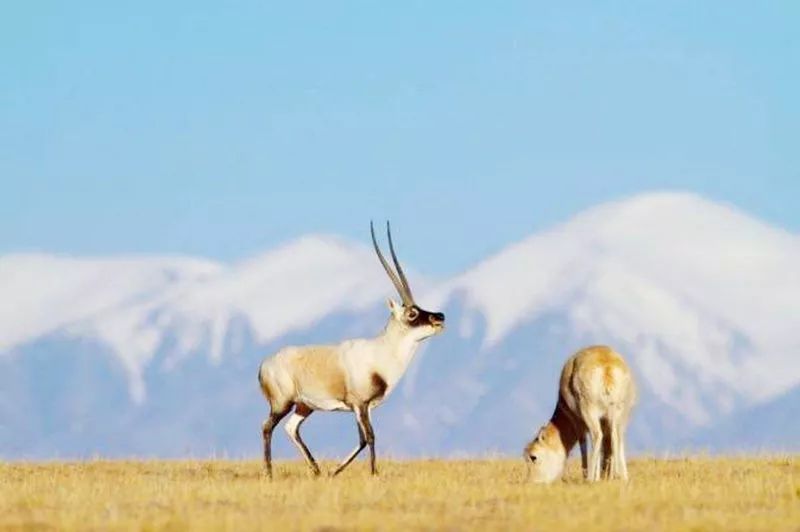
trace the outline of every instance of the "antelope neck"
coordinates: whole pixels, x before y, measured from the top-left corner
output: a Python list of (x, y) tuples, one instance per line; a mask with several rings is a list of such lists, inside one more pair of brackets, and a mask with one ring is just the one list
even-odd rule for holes
[(391, 317), (383, 332), (379, 338), (387, 350), (387, 354), (401, 362), (408, 364), (413, 357), (418, 347), (419, 341), (412, 336), (413, 330), (404, 327), (393, 319)]
[(566, 410), (566, 405), (563, 405), (560, 398), (550, 422), (558, 429), (560, 439), (566, 454), (568, 454), (578, 441), (579, 435), (573, 422)]

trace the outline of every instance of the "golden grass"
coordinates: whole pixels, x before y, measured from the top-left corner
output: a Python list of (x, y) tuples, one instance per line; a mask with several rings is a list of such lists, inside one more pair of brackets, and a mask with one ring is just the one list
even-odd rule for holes
[(207, 528), (237, 530), (264, 529), (374, 529), (639, 530), (800, 530), (800, 456), (779, 457), (691, 458), (676, 460), (637, 459), (630, 462), (631, 482), (582, 483), (576, 464), (571, 461), (566, 480), (547, 487), (525, 483), (522, 460), (421, 461), (379, 461), (381, 476), (369, 478), (364, 462), (356, 463), (338, 479), (310, 478), (303, 465), (297, 462), (277, 462), (274, 481), (262, 477), (260, 462), (251, 461), (94, 461), (75, 463), (0, 463), (0, 529), (31, 528), (67, 530), (88, 529), (166, 529)]

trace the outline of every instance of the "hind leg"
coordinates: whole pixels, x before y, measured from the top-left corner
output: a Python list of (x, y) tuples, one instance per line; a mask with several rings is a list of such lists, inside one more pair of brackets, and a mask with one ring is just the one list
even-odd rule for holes
[(601, 472), (601, 455), (603, 443), (603, 433), (599, 417), (593, 409), (587, 406), (581, 405), (581, 416), (586, 426), (592, 441), (592, 447), (589, 458), (587, 480), (591, 482), (599, 480)]
[(620, 475), (623, 480), (627, 482), (629, 478), (625, 452), (624, 432), (621, 430), (619, 438), (619, 465)]
[(269, 477), (272, 478), (271, 440), (274, 429), (279, 423), (288, 413), (291, 409), (291, 405), (284, 406), (277, 408), (272, 404), (270, 415), (265, 421), (262, 426), (263, 448), (266, 471)]
[(617, 462), (617, 470), (619, 477), (626, 481), (628, 480), (628, 472), (625, 451), (625, 440), (626, 424), (627, 420), (623, 417), (617, 424), (615, 433), (617, 442), (615, 455)]
[(289, 437), (296, 446), (303, 456), (312, 472), (316, 476), (320, 474), (320, 469), (314, 458), (301, 438), (299, 430), (301, 425), (305, 420), (313, 411), (309, 407), (302, 403), (298, 403), (295, 408), (295, 412), (290, 417), (285, 425), (285, 429)]
[(585, 433), (579, 437), (579, 444), (581, 457), (582, 473), (584, 480), (588, 479), (588, 450), (587, 437)]
[(624, 420), (619, 410), (614, 409), (609, 412), (604, 428), (608, 441), (608, 470), (607, 478), (627, 478), (626, 466), (624, 464), (624, 444), (622, 443), (624, 431)]
[(609, 417), (610, 441), (612, 457), (611, 470), (611, 478), (620, 478), (624, 480), (628, 478), (624, 444), (624, 436), (626, 425), (626, 420), (623, 412), (617, 410), (612, 412)]
[(602, 465), (601, 470), (603, 479), (611, 479), (615, 473), (615, 455), (613, 441), (612, 423), (609, 418), (601, 418), (601, 428), (603, 432), (602, 461)]
[(611, 425), (611, 435), (612, 457), (612, 466), (610, 478), (618, 478), (622, 477), (622, 472), (620, 464), (620, 459), (621, 455), (620, 450), (620, 442), (619, 425), (617, 421)]

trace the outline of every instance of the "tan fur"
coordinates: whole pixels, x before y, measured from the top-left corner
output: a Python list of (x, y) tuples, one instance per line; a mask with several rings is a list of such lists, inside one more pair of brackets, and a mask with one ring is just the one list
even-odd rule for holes
[[(536, 439), (530, 442), (526, 448), (527, 452), (539, 447), (533, 445), (536, 443), (539, 446), (555, 451), (563, 450), (565, 446), (563, 439), (569, 437), (565, 434), (563, 435), (557, 424), (552, 420), (541, 429), (538, 435), (538, 442)], [(569, 432), (565, 430), (564, 433)]]
[[(334, 349), (329, 346), (309, 346), (301, 349), (292, 348), (279, 352), (275, 357), (279, 363), (279, 367), (289, 376), (289, 380), (276, 377), (271, 378), (265, 375), (260, 375), (259, 380), (263, 393), (273, 408), (281, 409), (283, 405), (292, 402), (300, 395), (317, 396), (325, 397), (344, 402), (349, 394), (344, 370)], [(262, 366), (261, 372), (267, 371), (267, 366)], [(270, 385), (270, 382), (276, 382), (280, 386)]]
[(268, 380), (261, 377), (261, 373), (259, 371), (259, 383), (263, 394), (268, 402), (272, 407), (273, 403), (273, 399), (274, 395), (269, 384)]
[[(593, 346), (581, 350), (566, 361), (560, 377), (558, 405), (550, 421), (525, 448), (526, 459), (531, 462), (534, 476), (542, 481), (551, 481), (561, 473), (564, 464), (559, 462), (565, 460), (576, 441), (582, 442), (581, 450), (585, 476), (590, 480), (598, 480), (603, 469), (604, 476), (628, 478), (624, 452), (624, 434), (630, 412), (636, 400), (636, 392), (632, 374), (621, 355), (606, 346)], [(587, 460), (585, 439), (587, 432), (592, 440), (592, 457)], [(601, 462), (601, 450), (604, 455), (605, 468)]]
[(606, 393), (611, 393), (614, 387), (621, 376), (630, 373), (622, 357), (607, 346), (595, 346), (586, 349), (581, 352), (581, 357), (575, 361), (583, 368), (597, 367), (602, 369), (602, 373), (603, 387)]
[(347, 384), (345, 374), (333, 349), (326, 346), (317, 346), (296, 351), (292, 359), (291, 365), (295, 367), (294, 376), (297, 393), (313, 395), (319, 394), (338, 400), (345, 401), (347, 394)]

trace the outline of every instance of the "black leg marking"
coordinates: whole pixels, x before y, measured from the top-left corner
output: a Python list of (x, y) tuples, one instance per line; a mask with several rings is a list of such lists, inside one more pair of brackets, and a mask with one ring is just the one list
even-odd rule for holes
[(370, 470), (372, 475), (377, 475), (375, 448), (375, 439), (374, 432), (372, 427), (368, 408), (365, 407), (359, 411), (359, 422), (364, 433), (367, 445), (369, 446), (370, 456)]
[(287, 408), (281, 412), (272, 411), (268, 419), (264, 423), (262, 427), (262, 432), (264, 447), (264, 458), (266, 470), (269, 477), (272, 478), (271, 440), (274, 429), (290, 410), (291, 409)]
[(367, 445), (367, 440), (360, 418), (360, 410), (356, 410), (355, 412), (359, 437), (359, 444), (343, 461), (332, 474), (331, 476), (335, 476), (342, 472), (363, 450)]
[(610, 421), (606, 418), (601, 418), (601, 429), (603, 433), (603, 442), (601, 456), (601, 468), (602, 472), (601, 475), (603, 479), (607, 479), (611, 478), (612, 472), (613, 448), (613, 444), (611, 436), (611, 430)]

